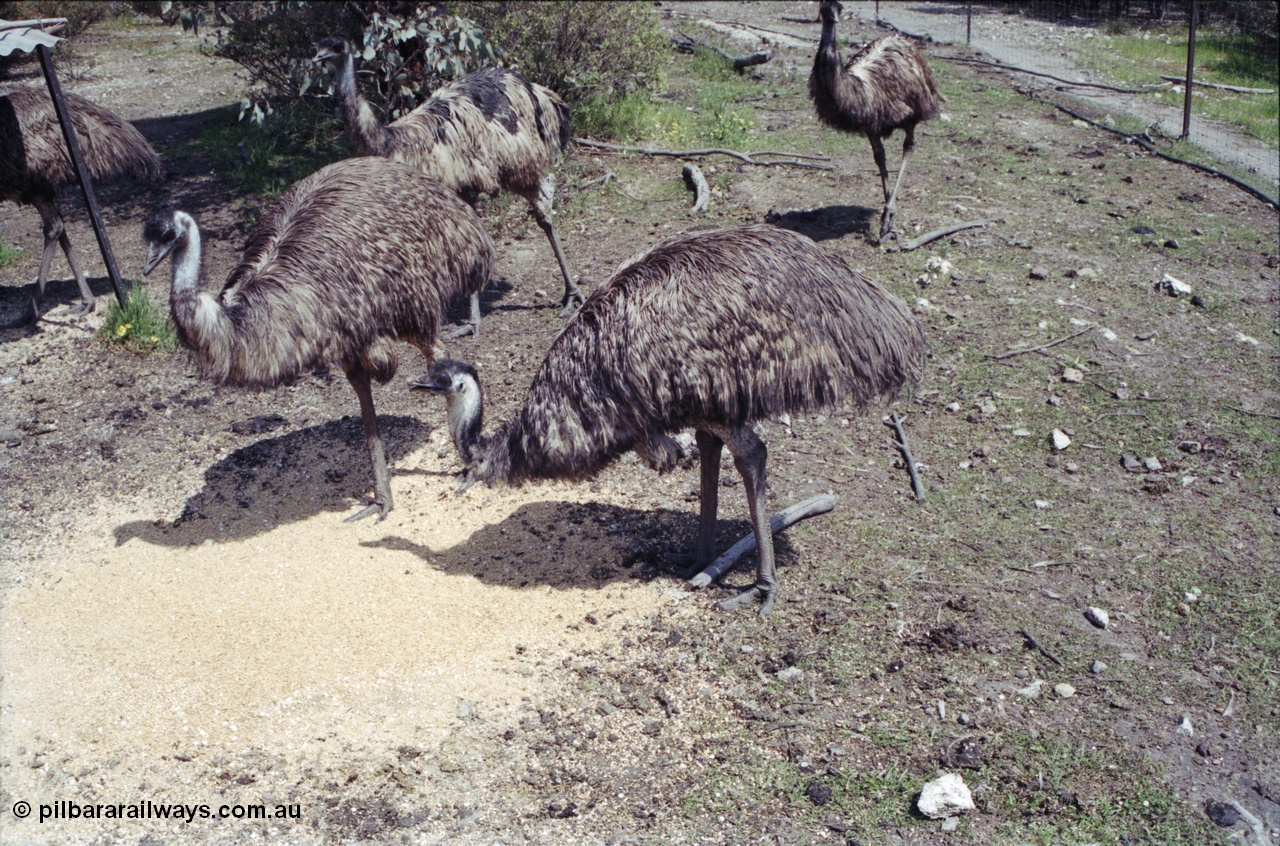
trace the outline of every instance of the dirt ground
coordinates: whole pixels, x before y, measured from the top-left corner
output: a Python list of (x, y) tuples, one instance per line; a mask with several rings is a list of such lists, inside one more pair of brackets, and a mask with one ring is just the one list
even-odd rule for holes
[[(7, 843), (664, 843), (1014, 843), (1055, 831), (1061, 842), (1228, 842), (1204, 816), (1205, 801), (1236, 801), (1280, 832), (1275, 598), (1280, 499), (1276, 478), (1276, 213), (1224, 184), (1147, 159), (1012, 93), (991, 109), (995, 79), (947, 67), (947, 115), (923, 132), (901, 203), (900, 224), (910, 235), (963, 218), (1005, 219), (915, 253), (886, 253), (867, 244), (879, 189), (865, 141), (842, 147), (816, 126), (804, 92), (816, 27), (780, 22), (780, 15), (813, 16), (815, 3), (692, 3), (666, 10), (668, 27), (742, 21), (779, 53), (761, 72), (760, 131), (806, 131), (834, 160), (833, 172), (702, 163), (716, 190), (709, 219), (688, 213), (677, 161), (577, 150), (564, 169), (558, 223), (568, 257), (591, 289), (636, 250), (682, 229), (765, 220), (802, 231), (915, 305), (931, 341), (930, 375), (916, 395), (897, 404), (930, 493), (927, 507), (912, 503), (905, 470), (879, 419), (843, 411), (758, 426), (770, 449), (770, 510), (830, 491), (838, 508), (777, 538), (785, 600), (768, 619), (712, 611), (723, 590), (688, 591), (664, 557), (692, 542), (698, 486), (696, 461), (658, 477), (629, 455), (586, 485), (536, 484), (455, 494), (457, 465), (440, 406), (403, 388), (425, 363), (406, 347), (398, 377), (376, 393), (397, 507), (383, 523), (342, 524), (368, 497), (370, 476), (356, 401), (341, 374), (320, 373), (256, 394), (199, 382), (181, 351), (156, 357), (113, 352), (94, 335), (110, 295), (84, 214), (64, 204), (100, 308), (82, 321), (56, 306), (36, 330), (0, 331), (0, 496), (3, 502), (3, 618), (0, 624), (0, 841)], [(135, 121), (163, 153), (196, 136), (215, 108), (237, 100), (244, 84), (233, 65), (203, 56), (175, 29), (143, 23), (89, 34), (79, 47), (93, 67), (63, 84)], [(556, 331), (557, 269), (542, 236), (517, 210), (490, 222), (500, 258), (480, 337), (447, 345), (485, 376), (490, 421), (514, 410)], [(169, 157), (163, 186), (99, 189), (118, 261), (126, 277), (141, 276), (140, 223), (153, 205), (170, 198), (201, 222), (210, 281), (223, 279), (247, 233), (232, 182), (206, 159)], [(62, 802), (297, 807), (296, 820), (16, 820), (12, 807)], [(26, 253), (0, 272), (0, 323), (21, 314), (40, 253), (39, 219), (30, 208), (0, 207), (5, 242)], [(979, 808), (950, 833), (913, 810), (913, 795), (940, 768), (964, 773)], [(727, 462), (721, 489), (722, 546), (748, 531), (741, 485)], [(1155, 295), (1150, 285), (1165, 272), (1193, 281), (1207, 307)], [(65, 305), (77, 290), (59, 257), (47, 299)], [(1083, 339), (995, 362), (987, 356), (1079, 332)], [(1184, 243), (1177, 252), (1131, 230), (1148, 221)], [(1059, 457), (1045, 444), (1050, 428), (1068, 428), (1076, 445)], [(1162, 469), (1125, 474), (1120, 459), (1162, 457)], [(1094, 604), (1110, 609), (1112, 626), (1098, 631), (1081, 613)], [(958, 273), (928, 276), (927, 256), (947, 256)], [(146, 284), (157, 303), (167, 299), (164, 268)], [(574, 190), (609, 169), (619, 176), (610, 187)], [(956, 758), (966, 741), (982, 744), (976, 767)]]

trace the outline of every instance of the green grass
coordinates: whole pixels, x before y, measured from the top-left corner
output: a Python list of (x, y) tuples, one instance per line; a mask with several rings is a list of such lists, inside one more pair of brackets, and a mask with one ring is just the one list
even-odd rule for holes
[(176, 346), (176, 331), (163, 312), (152, 303), (145, 289), (138, 283), (130, 285), (123, 305), (113, 299), (98, 334), (108, 345), (126, 350), (149, 353), (167, 352)]
[[(1162, 82), (1159, 75), (1184, 76), (1186, 68), (1187, 33), (1155, 29), (1077, 40), (1072, 45), (1085, 66), (1117, 84), (1156, 84)], [(1244, 87), (1275, 90), (1278, 70), (1252, 51), (1247, 36), (1201, 29), (1197, 34), (1196, 53), (1196, 78), (1200, 81)], [(1276, 95), (1248, 94), (1197, 87), (1192, 100), (1194, 114), (1232, 125), (1280, 150), (1280, 100)], [(1152, 96), (1169, 106), (1182, 106), (1185, 94), (1168, 89)]]
[(22, 249), (8, 245), (2, 240), (0, 240), (0, 267), (5, 267), (19, 260), (26, 252)]

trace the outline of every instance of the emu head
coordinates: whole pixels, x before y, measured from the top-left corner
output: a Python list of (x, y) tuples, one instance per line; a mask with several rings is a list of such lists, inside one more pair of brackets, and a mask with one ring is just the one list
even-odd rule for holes
[(408, 382), (411, 390), (424, 390), (444, 396), (446, 401), (448, 426), (456, 447), (467, 465), (472, 465), (474, 458), (474, 447), (479, 439), (483, 421), (483, 399), (478, 374), (470, 364), (449, 359), (443, 359), (434, 363), (427, 372)]
[(148, 254), (143, 267), (143, 276), (149, 275), (161, 261), (168, 256), (175, 247), (186, 242), (194, 222), (189, 216), (177, 210), (173, 204), (166, 203), (155, 210), (143, 224), (143, 239), (148, 247)]
[(833, 23), (839, 23), (843, 11), (843, 7), (839, 0), (822, 0), (819, 10), (819, 17), (824, 24)]
[(339, 63), (351, 52), (352, 48), (350, 41), (344, 36), (336, 34), (320, 40), (317, 45), (317, 51), (312, 60), (313, 63), (332, 62)]

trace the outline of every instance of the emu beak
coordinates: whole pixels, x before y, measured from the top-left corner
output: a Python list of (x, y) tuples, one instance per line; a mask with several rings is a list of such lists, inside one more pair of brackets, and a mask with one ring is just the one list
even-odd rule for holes
[(427, 372), (413, 379), (409, 380), (408, 385), (411, 390), (424, 390), (436, 393), (446, 393), (450, 386), (450, 382), (446, 380), (441, 383), (434, 382), (431, 378), (431, 373)]
[(155, 268), (171, 251), (176, 244), (178, 239), (176, 238), (166, 243), (154, 243), (150, 244), (147, 257), (144, 264), (143, 271), (143, 277), (148, 276)]

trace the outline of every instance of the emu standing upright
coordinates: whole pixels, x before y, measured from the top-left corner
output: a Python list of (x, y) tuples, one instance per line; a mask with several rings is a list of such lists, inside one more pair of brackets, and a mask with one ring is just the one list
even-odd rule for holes
[[(82, 302), (71, 310), (79, 314), (92, 312), (95, 300), (76, 259), (56, 200), (59, 190), (75, 181), (75, 174), (49, 93), (31, 88), (21, 88), (0, 98), (0, 199), (35, 206), (43, 222), (43, 252), (31, 304), (31, 322), (40, 318), (44, 288), (56, 247), (60, 244), (79, 288)], [(132, 125), (107, 110), (75, 94), (64, 93), (64, 102), (79, 142), (84, 165), (94, 183), (121, 176), (151, 181), (161, 177), (161, 159), (139, 131)]]
[(216, 382), (259, 388), (274, 387), (331, 361), (341, 365), (358, 396), (375, 479), (374, 502), (348, 519), (348, 523), (378, 512), (380, 521), (393, 508), (387, 469), (371, 393), (371, 379), (385, 384), (397, 372), (396, 339), (416, 345), (430, 362), (443, 308), (454, 294), (476, 292), (488, 281), (493, 259), (492, 243), (474, 211), (456, 196), (408, 165), (362, 157), (332, 164), (289, 187), (263, 215), (248, 237), (245, 253), (217, 297), (202, 290), (199, 231), (193, 218), (168, 206), (156, 211), (144, 225), (144, 238), (150, 246), (143, 274), (148, 274), (169, 254), (173, 259), (172, 316), (200, 371)]
[[(928, 64), (910, 39), (896, 34), (876, 39), (851, 58), (847, 64), (842, 63), (836, 38), (836, 27), (843, 7), (837, 0), (822, 0), (819, 12), (822, 23), (822, 33), (809, 82), (810, 94), (820, 121), (837, 130), (865, 134), (869, 140), (882, 182), (885, 204), (881, 218), (880, 241), (893, 233), (897, 196), (913, 148), (916, 123), (932, 118), (938, 111), (942, 101)], [(889, 185), (883, 139), (899, 128), (905, 132), (901, 167), (891, 192)]]
[[(548, 172), (563, 156), (570, 142), (570, 111), (559, 95), (510, 71), (497, 68), (482, 69), (440, 87), (427, 102), (388, 125), (381, 124), (355, 82), (353, 53), (349, 40), (334, 35), (319, 42), (314, 61), (333, 63), (337, 68), (336, 88), (351, 143), (359, 155), (384, 156), (416, 167), (473, 203), (481, 195), (494, 195), (504, 189), (526, 198), (536, 221), (550, 243), (562, 273), (565, 286), (561, 316), (567, 316), (584, 298), (573, 280), (551, 218), (556, 178)], [(479, 293), (471, 299), (471, 331), (479, 335)]]
[(532, 383), (523, 406), (488, 438), (481, 435), (483, 404), (477, 372), (467, 364), (443, 359), (410, 385), (446, 395), (449, 428), (471, 481), (520, 483), (535, 478), (582, 480), (630, 449), (660, 473), (674, 466), (678, 450), (669, 433), (694, 427), (701, 460), (701, 505), (694, 564), (699, 570), (713, 560), (721, 451), (726, 444), (743, 479), (759, 555), (756, 584), (718, 607), (728, 610), (760, 602), (762, 615), (774, 607), (778, 586), (769, 521), (764, 511), (766, 447), (752, 430), (752, 422), (788, 412), (808, 411), (845, 402), (862, 407), (921, 379), (925, 354), (923, 330), (902, 302), (802, 235), (764, 224), (682, 236), (660, 245), (622, 269), (595, 291), (553, 344)]

